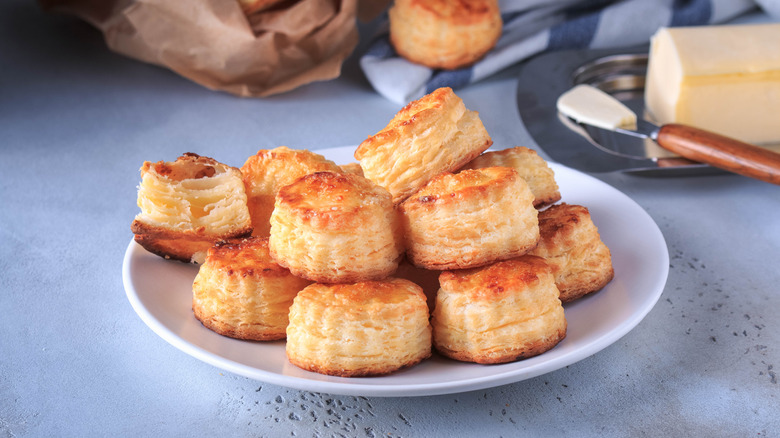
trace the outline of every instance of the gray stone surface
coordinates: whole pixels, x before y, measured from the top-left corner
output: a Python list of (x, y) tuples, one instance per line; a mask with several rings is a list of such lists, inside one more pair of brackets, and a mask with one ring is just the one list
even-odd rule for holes
[[(136, 315), (125, 297), (121, 277), (122, 258), (131, 236), (128, 225), (136, 213), (135, 196), (142, 161), (170, 159), (190, 150), (239, 166), (258, 149), (281, 145), (312, 149), (355, 144), (380, 129), (399, 108), (374, 93), (361, 74), (355, 59), (349, 59), (339, 80), (309, 85), (280, 96), (263, 99), (240, 99), (201, 88), (161, 68), (139, 63), (107, 51), (99, 33), (73, 17), (43, 14), (32, 1), (11, 0), (0, 4), (0, 311), (0, 436), (356, 436), (360, 437), (505, 436), (780, 436), (778, 368), (780, 364), (780, 188), (733, 175), (653, 179), (618, 174), (597, 176), (635, 199), (656, 220), (668, 243), (671, 261), (668, 283), (660, 301), (641, 324), (618, 342), (593, 356), (552, 373), (509, 385), (467, 393), (413, 398), (384, 398), (340, 396), (292, 390), (233, 375), (184, 354), (154, 334)], [(460, 92), (468, 107), (479, 111), (497, 146), (534, 145), (521, 124), (514, 102), (515, 75), (511, 70)]]

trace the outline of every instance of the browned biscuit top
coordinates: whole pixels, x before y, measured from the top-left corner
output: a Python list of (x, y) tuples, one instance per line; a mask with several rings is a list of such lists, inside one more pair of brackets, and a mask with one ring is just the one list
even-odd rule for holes
[(265, 277), (272, 276), (289, 276), (290, 272), (278, 264), (270, 257), (267, 238), (248, 237), (239, 239), (232, 239), (218, 243), (209, 249), (206, 262), (211, 269), (220, 269), (225, 275), (244, 277), (260, 274)]
[(329, 285), (317, 284), (311, 286), (312, 292), (316, 291), (321, 292), (325, 290), (331, 291), (332, 296), (341, 301), (352, 303), (366, 303), (370, 302), (387, 303), (396, 303), (402, 301), (401, 299), (404, 295), (396, 293), (400, 290), (413, 291), (419, 291), (422, 289), (410, 281), (403, 279), (390, 277), (381, 281), (367, 281), (345, 284), (333, 284)]
[(439, 280), (442, 288), (448, 290), (466, 294), (472, 301), (495, 301), (508, 294), (517, 293), (517, 291), (526, 289), (538, 283), (543, 275), (552, 275), (550, 268), (542, 257), (528, 255), (495, 263), (484, 267), (459, 270), (445, 271), (440, 274)]
[(294, 150), (282, 145), (273, 149), (265, 150), (260, 150), (254, 155), (248, 158), (240, 169), (245, 183), (248, 195), (274, 194), (281, 188), (294, 182), (304, 175), (320, 171), (340, 172), (340, 168), (332, 161), (319, 154), (306, 150)]
[(173, 162), (168, 162), (162, 161), (154, 162), (145, 161), (141, 168), (142, 175), (150, 172), (162, 177), (175, 181), (181, 181), (189, 179), (194, 179), (209, 178), (214, 176), (219, 173), (227, 171), (230, 167), (211, 158), (188, 152), (179, 157)]
[[(338, 306), (350, 309), (344, 313), (345, 317), (353, 312), (364, 313), (372, 313), (377, 312), (389, 317), (388, 312), (395, 313), (400, 316), (405, 313), (406, 303), (413, 306), (419, 306), (427, 308), (426, 299), (421, 287), (405, 279), (390, 277), (380, 281), (364, 281), (355, 283), (329, 284), (316, 283), (309, 286), (301, 292), (301, 300), (305, 299), (310, 303), (317, 302), (327, 307)], [(413, 295), (419, 296), (418, 300), (408, 300)], [(404, 306), (390, 306), (404, 304)]]
[(492, 167), (479, 169), (467, 170), (456, 173), (444, 173), (435, 177), (419, 190), (402, 203), (403, 208), (409, 208), (413, 205), (417, 206), (430, 205), (441, 205), (475, 197), (497, 187), (503, 187), (516, 181), (520, 177), (514, 169), (503, 167)]
[(498, 3), (494, 0), (408, 0), (409, 6), (423, 12), (432, 14), (447, 19), (449, 23), (457, 25), (465, 25), (482, 22), (487, 17), (491, 17), (498, 11)]
[(409, 103), (399, 111), (395, 115), (387, 125), (379, 132), (363, 141), (355, 151), (354, 156), (357, 160), (361, 160), (369, 151), (409, 132), (417, 125), (423, 123), (429, 123), (437, 118), (434, 116), (446, 107), (455, 106), (460, 102), (460, 98), (448, 87), (442, 87), (416, 100)]
[(538, 218), (539, 223), (542, 246), (551, 249), (569, 247), (576, 243), (575, 238), (579, 235), (593, 230), (590, 217), (589, 210), (583, 206), (563, 203), (552, 206), (545, 210), (541, 211)]
[(301, 219), (312, 219), (316, 217), (325, 219), (349, 221), (348, 213), (353, 213), (373, 204), (392, 207), (392, 202), (389, 192), (363, 177), (353, 174), (343, 174), (331, 172), (317, 172), (305, 176), (294, 183), (280, 189), (276, 198), (276, 203), (296, 212)]

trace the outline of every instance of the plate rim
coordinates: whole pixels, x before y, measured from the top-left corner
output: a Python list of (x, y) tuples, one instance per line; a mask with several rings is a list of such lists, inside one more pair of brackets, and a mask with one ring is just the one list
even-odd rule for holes
[[(472, 391), (518, 382), (549, 373), (578, 362), (598, 353), (619, 340), (635, 328), (656, 305), (664, 291), (669, 272), (669, 256), (667, 243), (658, 225), (644, 209), (627, 195), (605, 182), (583, 172), (553, 161), (548, 161), (554, 172), (572, 172), (580, 177), (586, 178), (639, 209), (653, 227), (650, 240), (661, 246), (659, 266), (665, 266), (659, 277), (653, 276), (654, 282), (648, 294), (637, 309), (626, 319), (603, 335), (567, 354), (523, 368), (459, 380), (427, 383), (383, 385), (355, 382), (338, 382), (308, 379), (296, 376), (291, 376), (257, 368), (212, 353), (180, 337), (151, 314), (141, 300), (132, 280), (133, 272), (134, 254), (146, 251), (131, 238), (123, 256), (122, 274), (125, 293), (134, 311), (152, 331), (177, 349), (212, 366), (244, 377), (288, 388), (341, 395), (386, 397), (439, 395)], [(334, 153), (350, 148), (350, 146), (315, 150), (316, 153)], [(382, 379), (381, 375), (368, 380)], [(463, 363), (467, 366), (481, 365)]]

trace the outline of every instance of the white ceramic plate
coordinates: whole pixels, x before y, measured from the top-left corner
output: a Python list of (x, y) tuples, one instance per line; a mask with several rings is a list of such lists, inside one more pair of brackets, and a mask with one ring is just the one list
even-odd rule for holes
[[(387, 376), (360, 378), (340, 378), (304, 371), (286, 361), (284, 341), (266, 343), (243, 341), (221, 336), (205, 328), (194, 316), (191, 309), (191, 284), (197, 272), (197, 266), (166, 260), (151, 254), (131, 240), (126, 252), (123, 267), (123, 279), (128, 299), (139, 316), (153, 331), (175, 347), (207, 363), (233, 373), (273, 384), (309, 391), (348, 395), (379, 396), (418, 396), (461, 392), (497, 386), (538, 376), (577, 362), (596, 353), (615, 342), (636, 326), (654, 306), (663, 291), (668, 274), (669, 258), (665, 240), (656, 224), (641, 207), (624, 194), (603, 182), (567, 167), (551, 163), (565, 203), (587, 206), (603, 240), (612, 251), (615, 279), (601, 291), (566, 305), (565, 310), (568, 323), (567, 337), (553, 349), (536, 357), (502, 365), (482, 365), (459, 362), (436, 356), (418, 365)], [(316, 151), (341, 164), (352, 161), (353, 146)]]

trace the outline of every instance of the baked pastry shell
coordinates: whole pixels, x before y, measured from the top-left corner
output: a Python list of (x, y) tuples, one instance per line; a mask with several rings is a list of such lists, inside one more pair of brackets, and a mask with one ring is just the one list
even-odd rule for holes
[(527, 255), (481, 268), (443, 272), (440, 276), (441, 285), (432, 317), (434, 347), (443, 355), (457, 360), (488, 364), (509, 362), (535, 356), (551, 349), (566, 336), (567, 325), (564, 312), (550, 268), (542, 258)]
[(246, 196), (239, 170), (210, 158), (191, 153), (186, 153), (173, 162), (145, 162), (141, 169), (142, 180), (138, 190), (138, 204), (141, 210), (131, 225), (135, 241), (151, 252), (166, 258), (199, 263), (205, 258), (206, 252), (214, 243), (227, 239), (249, 235), (252, 231)]
[(401, 202), (439, 173), (456, 171), (492, 145), (492, 140), (481, 121), (477, 112), (468, 110), (461, 99), (449, 87), (442, 87), (407, 105), (396, 114), (386, 127), (360, 144), (354, 154), (367, 178), (388, 190), (392, 194), (394, 205)]
[(583, 206), (563, 203), (552, 206), (539, 214), (540, 232), (540, 243), (531, 253), (544, 258), (552, 268), (557, 286), (560, 291), (560, 299), (564, 302), (570, 302), (590, 293), (600, 290), (610, 282), (615, 276), (610, 250), (602, 240), (587, 208)]
[(271, 219), (270, 252), (275, 261), (298, 276), (322, 283), (344, 283), (381, 279), (389, 276), (396, 270), (403, 252), (403, 246), (398, 215), (387, 191), (358, 175), (327, 172), (318, 172), (304, 177), (279, 191)]
[(389, 278), (385, 280), (332, 285), (316, 284), (310, 285), (299, 293), (290, 309), (286, 350), (289, 361), (300, 368), (319, 373), (345, 377), (384, 375), (416, 364), (431, 356), (431, 332), (428, 309), (425, 296), (420, 287), (406, 280), (394, 278)]
[(553, 204), (562, 199), (555, 177), (554, 172), (543, 158), (533, 149), (518, 146), (502, 150), (485, 152), (464, 166), (463, 169), (475, 169), (498, 166), (514, 168), (528, 184), (534, 196), (533, 206), (540, 209)]
[(494, 47), (502, 33), (502, 21), (497, 0), (474, 0), (458, 1), (436, 0), (396, 0), (388, 12), (390, 28), (390, 42), (399, 54), (410, 61), (436, 69), (452, 69), (461, 68), (472, 64), (481, 58)]
[(435, 270), (462, 269), (486, 265), (493, 262), (523, 255), (536, 246), (539, 238), (537, 211), (532, 205), (533, 195), (525, 182), (513, 169), (500, 167), (461, 171), (457, 174), (440, 174), (399, 206), (402, 221), (407, 259), (420, 268)]
[(268, 252), (267, 239), (249, 237), (220, 243), (211, 248), (193, 283), (193, 311), (197, 319), (206, 327), (222, 335), (240, 339), (264, 341), (285, 339), (288, 322), (289, 307), (297, 293), (312, 282), (294, 276), (286, 269), (273, 262)]
[(268, 150), (260, 150), (254, 155), (248, 158), (240, 169), (245, 187), (248, 206), (252, 222), (253, 235), (267, 237), (270, 233), (270, 217), (273, 211), (275, 200), (275, 196), (279, 189), (294, 182), (305, 175), (321, 171), (340, 172), (341, 168), (332, 161), (319, 154), (306, 150), (294, 150), (284, 146)]

